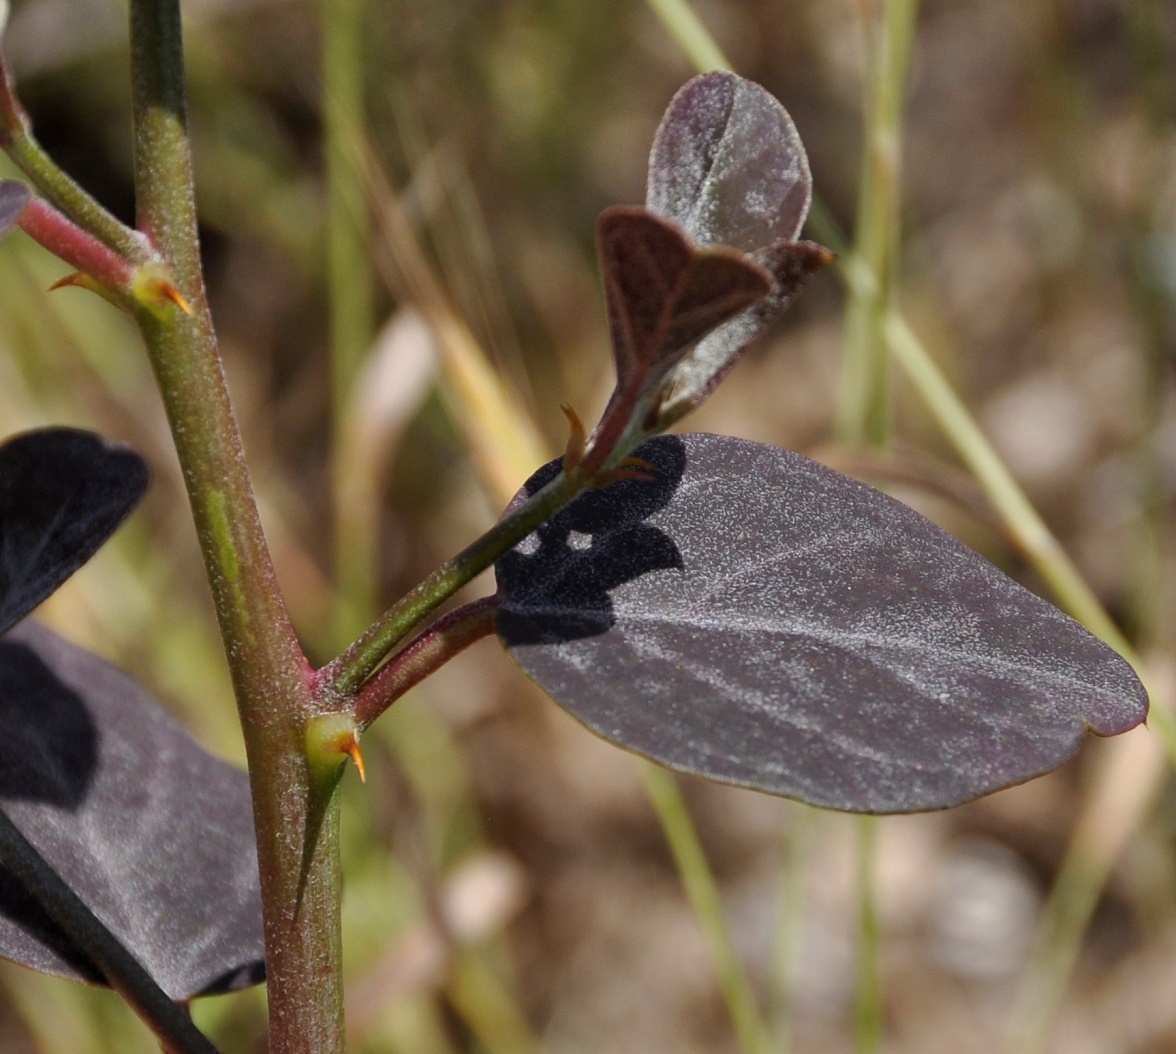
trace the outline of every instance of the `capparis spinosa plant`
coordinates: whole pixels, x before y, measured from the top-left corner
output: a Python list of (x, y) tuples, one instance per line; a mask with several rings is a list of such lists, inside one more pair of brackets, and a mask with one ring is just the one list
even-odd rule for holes
[[(297, 641), (273, 572), (224, 378), (201, 275), (185, 124), (178, 6), (161, 0), (131, 4), (138, 229), (124, 227), (60, 170), (38, 145), (5, 66), (0, 69), (0, 142), (29, 180), (0, 182), (0, 234), (19, 227), (74, 269), (63, 281), (97, 291), (139, 323), (173, 431), (228, 658), (249, 759), (249, 779), (206, 755), (126, 676), (25, 618), (107, 539), (144, 493), (147, 469), (134, 452), (70, 428), (49, 428), (11, 438), (0, 450), (0, 700), (5, 715), (0, 890), (0, 953), (28, 966), (117, 987), (173, 1051), (212, 1050), (177, 1004), (267, 978), (271, 1052), (342, 1050), (337, 784), (348, 759), (362, 766), (361, 735), (395, 700), (474, 641), (492, 634), (554, 700), (599, 735), (672, 768), (846, 812), (893, 813), (944, 808), (1045, 773), (1073, 755), (1088, 733), (1117, 735), (1145, 718), (1148, 699), (1129, 665), (1087, 631), (901, 503), (795, 453), (722, 435), (665, 433), (711, 392), (750, 344), (777, 319), (831, 254), (800, 237), (812, 187), (803, 147), (787, 113), (763, 88), (728, 73), (691, 80), (671, 101), (651, 149), (646, 206), (606, 209), (596, 231), (617, 384), (591, 432), (570, 409), (566, 453), (533, 473), (496, 525), (411, 590), (330, 663), (314, 670)], [(455, 592), (493, 565), (495, 594), (437, 614)]]

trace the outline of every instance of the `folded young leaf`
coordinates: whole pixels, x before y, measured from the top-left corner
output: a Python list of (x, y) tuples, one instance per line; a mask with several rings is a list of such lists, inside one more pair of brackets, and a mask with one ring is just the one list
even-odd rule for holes
[(0, 444), (0, 633), (17, 622), (50, 595), (101, 546), (143, 496), (149, 476), (143, 460), (130, 449), (111, 443), (94, 434), (70, 428), (49, 428), (20, 435)]
[(598, 242), (616, 358), (619, 388), (654, 383), (676, 362), (682, 352), (702, 336), (767, 295), (774, 288), (770, 275), (751, 259), (726, 249), (699, 250), (673, 224), (644, 209), (620, 206), (603, 211), (597, 223)]
[(663, 406), (657, 420), (658, 431), (666, 429), (705, 400), (736, 363), (744, 350), (786, 311), (811, 276), (834, 259), (833, 253), (818, 244), (804, 241), (779, 243), (751, 254), (746, 258), (758, 264), (774, 278), (774, 287), (767, 295), (749, 308), (713, 330), (691, 347), (673, 369), (673, 391)]
[(816, 244), (796, 241), (811, 201), (811, 178), (803, 146), (785, 109), (763, 87), (721, 71), (693, 79), (676, 94), (662, 119), (651, 151), (646, 208), (620, 207), (604, 211), (598, 225), (598, 240), (617, 369), (617, 386), (589, 444), (597, 462), (616, 462), (644, 437), (661, 432), (704, 400), (738, 359), (743, 350), (788, 307), (810, 275), (832, 260), (832, 254)]
[[(602, 737), (677, 769), (837, 809), (873, 813), (911, 812), (951, 806), (1047, 772), (1073, 755), (1088, 732), (1106, 736), (1130, 729), (1146, 717), (1147, 695), (1128, 664), (1086, 630), (902, 503), (794, 453), (725, 436), (691, 435), (655, 439), (638, 448), (637, 456), (658, 466), (656, 482), (624, 482), (583, 495), (497, 563), (500, 638), (521, 667), (565, 709)], [(538, 489), (559, 468), (555, 462), (532, 476), (524, 493)]]
[(31, 197), (31, 192), (26, 185), (17, 181), (7, 180), (0, 180), (0, 240), (16, 225)]
[[(0, 641), (0, 808), (171, 997), (180, 1000), (246, 986), (264, 979), (261, 905), (247, 774), (208, 755), (136, 684), (121, 671), (27, 620)], [(4, 868), (0, 866), (0, 956), (49, 973), (94, 982), (100, 979), (92, 965)]]

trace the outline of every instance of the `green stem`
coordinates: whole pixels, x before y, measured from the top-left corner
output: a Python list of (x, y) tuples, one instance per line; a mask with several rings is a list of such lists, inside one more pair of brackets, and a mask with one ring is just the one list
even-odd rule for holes
[(2, 48), (0, 48), (0, 146), (46, 198), (81, 227), (132, 263), (143, 266), (157, 261), (149, 242), (139, 233), (127, 227), (101, 205), (60, 168), (33, 137), (30, 120), (16, 96), (14, 85)]
[(774, 925), (769, 1023), (773, 1054), (787, 1054), (792, 1045), (795, 988), (800, 967), (804, 913), (808, 895), (808, 870), (822, 812), (814, 808), (796, 803), (793, 807), (791, 822), (785, 836), (780, 885), (777, 900), (777, 919)]
[(348, 695), (356, 692), (398, 643), (430, 613), (573, 499), (586, 485), (578, 476), (562, 473), (522, 505), (507, 514), (489, 531), (437, 569), (402, 598), (337, 658), (320, 671), (323, 688), (337, 695)]
[(878, 817), (862, 816), (856, 819), (858, 862), (858, 901), (859, 905), (854, 1006), (854, 1054), (874, 1054), (881, 1049), (882, 1039), (883, 1002), (880, 969), (881, 935), (877, 906), (877, 843)]
[(867, 87), (866, 137), (853, 255), (873, 277), (873, 282), (857, 288), (849, 303), (846, 320), (842, 394), (839, 402), (838, 431), (843, 440), (855, 443), (885, 444), (890, 430), (890, 391), (887, 350), (881, 335), (882, 321), (892, 302), (900, 239), (902, 120), (918, 0), (887, 0), (878, 50), (872, 56)]
[(494, 632), (498, 596), (489, 596), (459, 607), (438, 620), (397, 654), (364, 685), (356, 697), (355, 717), (361, 728), (366, 728), (394, 702), (470, 645)]
[(700, 74), (716, 70), (731, 70), (732, 66), (702, 22), (686, 0), (647, 0), (649, 6)]
[[(305, 751), (305, 722), (324, 705), (312, 695), (307, 668), (275, 579), (227, 389), (203, 286), (187, 136), (179, 0), (132, 0), (131, 15), (136, 184), (140, 221), (171, 266), (175, 282), (195, 313), (139, 311), (137, 316), (163, 397), (187, 489), (233, 679), (250, 767), (265, 921), (271, 1054), (332, 1054), (343, 1050), (337, 813), (334, 807), (314, 800)], [(324, 814), (315, 844), (303, 854), (308, 816)]]
[(59, 925), (102, 975), (158, 1037), (166, 1048), (179, 1054), (217, 1054), (215, 1047), (195, 1026), (184, 1010), (166, 994), (112, 933), (91, 911), (29, 841), (4, 812), (0, 810), (0, 861), (35, 899), (53, 921)]
[(765, 1054), (767, 1047), (766, 1031), (747, 976), (741, 965), (727, 925), (720, 892), (709, 866), (688, 810), (672, 774), (651, 762), (641, 761), (640, 766), (647, 794), (655, 808), (674, 857), (692, 908), (703, 928), (718, 974), (720, 984), (742, 1054)]
[(1037, 931), (1024, 977), (1018, 990), (1008, 1024), (1005, 1054), (1032, 1054), (1045, 1049), (1046, 1034), (1070, 979), (1081, 945), (1113, 863), (1113, 858), (1096, 859), (1073, 845), (1065, 856)]
[(332, 471), (337, 598), (335, 616), (336, 639), (341, 646), (376, 615), (377, 552), (371, 524), (374, 514), (366, 499), (357, 506), (355, 488), (348, 486), (351, 453), (341, 441), (363, 359), (372, 341), (374, 327), (363, 170), (355, 158), (363, 156), (364, 108), (363, 52), (365, 0), (322, 0), (322, 99), (327, 198), (326, 208), (327, 276), (330, 329), (331, 396), (334, 463)]

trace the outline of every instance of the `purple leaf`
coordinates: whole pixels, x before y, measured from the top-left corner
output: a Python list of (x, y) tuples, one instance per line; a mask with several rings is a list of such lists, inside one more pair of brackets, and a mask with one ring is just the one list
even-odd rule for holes
[(642, 391), (656, 387), (678, 360), (698, 339), (765, 297), (774, 288), (771, 276), (751, 259), (726, 249), (699, 250), (672, 224), (641, 208), (616, 207), (603, 212), (598, 221), (598, 241), (620, 389)]
[(663, 429), (700, 404), (725, 376), (745, 348), (787, 309), (810, 275), (833, 259), (828, 251), (812, 243), (796, 242), (811, 203), (811, 176), (802, 142), (787, 112), (773, 96), (758, 85), (730, 73), (716, 72), (693, 78), (674, 96), (658, 129), (650, 157), (646, 206), (677, 224), (700, 245), (723, 245), (745, 252), (775, 277), (774, 293), (700, 340), (674, 371), (675, 389), (658, 421)]
[(784, 242), (756, 252), (747, 257), (771, 274), (775, 282), (773, 290), (752, 307), (715, 329), (698, 342), (682, 357), (673, 370), (674, 388), (659, 417), (659, 428), (665, 429), (704, 401), (736, 363), (744, 350), (787, 310), (809, 278), (833, 259), (832, 253), (813, 242)]
[(804, 148), (790, 117), (778, 101), (760, 86), (730, 73), (714, 72), (692, 79), (675, 94), (656, 133), (649, 164), (646, 203), (649, 209), (673, 221), (700, 245), (723, 245), (748, 253), (797, 238), (811, 202), (811, 177)]
[(32, 195), (28, 187), (24, 184), (16, 181), (6, 180), (0, 180), (0, 240), (4, 237), (18, 222)]
[[(836, 809), (875, 813), (908, 812), (951, 806), (1049, 771), (1073, 755), (1089, 732), (1110, 736), (1135, 726), (1147, 715), (1146, 694), (1128, 664), (1087, 631), (905, 505), (799, 455), (728, 437), (692, 435), (650, 440), (636, 454), (659, 467), (657, 482), (624, 482), (583, 495), (497, 563), (500, 638), (522, 668), (567, 710), (600, 736), (674, 768)], [(531, 492), (559, 470), (553, 462), (530, 479)]]
[(608, 209), (599, 220), (598, 239), (618, 375), (617, 387), (592, 442), (605, 453), (624, 452), (643, 437), (664, 430), (707, 397), (745, 348), (788, 307), (810, 275), (832, 259), (830, 252), (814, 244), (796, 241), (811, 201), (811, 178), (802, 144), (783, 106), (761, 87), (729, 73), (713, 73), (692, 80), (675, 95), (659, 127), (650, 157), (646, 208)]
[(22, 434), (0, 444), (0, 633), (17, 622), (51, 594), (103, 544), (142, 497), (148, 481), (147, 467), (137, 454), (91, 433), (67, 428), (51, 428)]
[[(261, 905), (247, 774), (208, 755), (136, 684), (121, 671), (27, 620), (0, 641), (0, 805), (24, 835), (172, 998), (180, 1000), (258, 983), (264, 975)], [(45, 972), (93, 982), (99, 980), (94, 968), (5, 869), (0, 866), (0, 955)]]

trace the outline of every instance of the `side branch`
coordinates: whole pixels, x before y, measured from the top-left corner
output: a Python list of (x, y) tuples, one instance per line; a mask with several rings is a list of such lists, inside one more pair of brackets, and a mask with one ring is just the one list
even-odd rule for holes
[(441, 618), (391, 659), (357, 694), (354, 717), (361, 728), (366, 728), (394, 702), (470, 645), (494, 632), (496, 615), (499, 603), (497, 596), (489, 596), (459, 607)]

